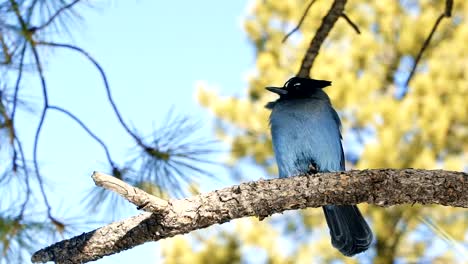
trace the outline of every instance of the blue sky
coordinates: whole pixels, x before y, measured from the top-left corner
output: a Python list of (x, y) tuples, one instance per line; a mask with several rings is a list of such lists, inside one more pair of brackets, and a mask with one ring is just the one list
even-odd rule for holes
[[(254, 54), (242, 29), (242, 17), (247, 1), (187, 1), (183, 3), (172, 1), (142, 1), (108, 1), (98, 4), (98, 9), (83, 8), (83, 21), (72, 30), (72, 43), (83, 48), (99, 61), (107, 73), (114, 99), (127, 122), (144, 133), (150, 134), (153, 128), (160, 123), (172, 106), (179, 114), (188, 114), (204, 124), (204, 128), (199, 135), (212, 139), (213, 134), (211, 130), (212, 118), (208, 112), (198, 106), (194, 95), (196, 82), (202, 80), (219, 87), (222, 93), (228, 95), (239, 95), (245, 90), (244, 73), (254, 67)], [(54, 207), (53, 214), (59, 217), (72, 218), (79, 216), (83, 207), (82, 200), (89, 189), (94, 187), (90, 176), (93, 171), (106, 171), (108, 167), (103, 150), (74, 122), (62, 114), (50, 111), (41, 134), (38, 153), (42, 173), (46, 179), (46, 190)], [(52, 52), (46, 51), (47, 59), (45, 74), (48, 85), (50, 103), (65, 107), (87, 123), (109, 146), (114, 158), (118, 161), (125, 161), (132, 151), (133, 142), (118, 123), (106, 98), (103, 83), (97, 70), (79, 54), (64, 50), (56, 50)], [(128, 251), (102, 259), (97, 263), (155, 263), (158, 257), (157, 243), (149, 243)], [(38, 123), (38, 116), (21, 111), (17, 119), (20, 136), (27, 153), (32, 153), (33, 132)], [(35, 111), (39, 112), (41, 105), (40, 84), (38, 78), (29, 76), (24, 83), (21, 96), (33, 104)], [(220, 178), (217, 188), (229, 177), (226, 171), (219, 169), (216, 173)], [(134, 208), (116, 218), (121, 219), (139, 213)], [(102, 213), (88, 216), (90, 222), (102, 220)], [(215, 185), (209, 184), (201, 189), (212, 189)], [(85, 227), (77, 234), (90, 230)]]

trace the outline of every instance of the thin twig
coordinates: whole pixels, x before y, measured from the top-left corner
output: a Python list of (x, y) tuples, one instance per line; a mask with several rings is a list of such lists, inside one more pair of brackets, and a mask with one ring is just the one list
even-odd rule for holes
[(106, 144), (95, 134), (85, 125), (83, 121), (69, 111), (61, 107), (52, 105), (49, 105), (49, 109), (58, 111), (66, 115), (72, 119), (80, 125), (93, 139), (99, 143), (104, 150), (109, 163), (113, 169), (117, 168), (116, 163), (112, 160), (110, 152)]
[(22, 79), (23, 68), (24, 64), (24, 57), (27, 45), (25, 42), (21, 51), (20, 63), (18, 71), (18, 76), (15, 84), (15, 88), (13, 96), (13, 103), (12, 107), (11, 120), (14, 125), (14, 121), (17, 107), (18, 101), (18, 95), (19, 91), (20, 83)]
[(36, 8), (36, 4), (40, 1), (38, 0), (33, 0), (29, 6), (27, 11), (26, 13), (26, 17), (27, 21), (31, 21), (31, 18), (34, 12), (33, 13), (35, 6)]
[(2, 49), (2, 51), (4, 55), (4, 61), (0, 62), (0, 64), (2, 64), (7, 65), (11, 63), (12, 59), (12, 55), (11, 55), (6, 42), (2, 34), (0, 34), (0, 41)]
[(446, 0), (446, 3), (444, 13), (446, 17), (451, 17), (453, 6), (453, 0)]
[(97, 61), (90, 55), (84, 50), (79, 47), (68, 44), (55, 43), (51, 42), (37, 42), (37, 44), (42, 45), (48, 46), (65, 48), (73, 50), (78, 52), (85, 56), (87, 59), (93, 63), (100, 73), (103, 80), (108, 99), (119, 121), (122, 126), (132, 138), (136, 141), (138, 145), (144, 148), (147, 147), (143, 142), (129, 127), (125, 122), (116, 105), (112, 97), (110, 87), (105, 73), (103, 69)]
[(303, 14), (296, 27), (292, 30), (283, 38), (282, 43), (285, 43), (288, 38), (298, 30), (301, 26), (311, 7), (316, 0), (311, 0), (305, 10)]
[(9, 0), (11, 7), (17, 18), (20, 24), (21, 28), (21, 30), (26, 31), (27, 31), (27, 24), (23, 18), (21, 14), (19, 9), (18, 4), (15, 0)]
[(34, 43), (31, 43), (31, 50), (32, 50), (38, 72), (41, 82), (43, 96), (44, 104), (42, 111), (41, 110), (40, 120), (35, 134), (33, 148), (33, 162), (37, 179), (39, 183), (40, 189), (45, 203), (47, 208), (48, 218), (53, 219), (51, 212), (51, 207), (45, 192), (43, 180), (39, 169), (37, 155), (38, 145), (40, 133), (44, 122), (46, 117), (47, 111), (49, 106), (48, 101), (48, 96), (46, 83), (39, 55), (36, 48)]
[[(18, 138), (16, 134), (15, 123), (14, 118), (15, 120), (16, 111), (18, 103), (18, 96), (20, 84), (22, 77), (24, 62), (25, 53), (27, 45), (27, 43), (25, 42), (21, 51), (20, 63), (18, 71), (18, 76), (15, 84), (15, 88), (13, 98), (13, 103), (11, 117), (11, 127), (13, 139), (16, 143), (18, 147), (20, 157), (23, 167), (26, 184), (26, 188), (27, 188), (25, 201), (23, 203), (20, 211), (19, 218), (21, 219), (24, 214), (25, 209), (30, 197), (31, 191), (29, 180), (29, 175), (28, 170), (26, 166), (25, 157), (21, 142)], [(13, 147), (13, 162), (14, 166), (17, 166), (17, 162), (18, 152), (16, 147)]]
[(346, 15), (347, 14), (343, 12), (341, 15), (341, 17), (343, 17), (350, 26), (355, 30), (357, 34), (361, 34), (361, 33), (358, 26)]
[[(18, 148), (25, 176), (26, 186), (27, 189), (25, 201), (23, 202), (18, 219), (20, 219), (23, 217), (27, 204), (29, 201), (31, 193), (29, 173), (26, 164), (25, 156), (21, 142), (17, 136), (15, 132), (13, 132), (13, 136)], [(24, 63), (24, 57), (27, 45), (26, 40), (21, 51), (21, 56), (18, 76), (16, 81), (13, 99), (13, 105), (11, 117), (12, 127), (14, 131), (14, 120), (16, 112), (18, 101), (18, 95), (20, 83), (21, 82)], [(19, 11), (17, 3), (13, 0), (10, 0), (10, 3), (24, 31), (26, 28), (26, 24), (21, 15)], [(46, 206), (50, 207), (47, 200), (47, 196), (43, 190), (42, 179), (38, 176), (43, 197), (46, 203)], [(17, 152), (15, 146), (13, 155), (15, 160), (14, 159), (14, 164), (16, 164)]]
[(21, 207), (20, 213), (18, 217), (20, 219), (22, 218), (26, 209), (26, 207), (29, 201), (31, 194), (30, 182), (28, 169), (26, 163), (26, 161), (23, 149), (22, 144), (18, 137), (16, 137), (15, 139), (19, 150), (20, 157), (22, 164), (24, 172), (26, 187), (26, 197)]
[(59, 9), (43, 24), (42, 25), (35, 28), (33, 29), (36, 30), (40, 30), (45, 28), (51, 24), (61, 13), (71, 8), (81, 0), (74, 0), (74, 1), (64, 6)]
[(45, 203), (47, 209), (48, 217), (52, 220), (54, 220), (51, 213), (51, 207), (47, 196), (44, 188), (44, 184), (42, 176), (41, 177), (37, 159), (37, 150), (39, 137), (42, 126), (46, 116), (48, 105), (47, 87), (43, 73), (42, 67), (38, 53), (34, 42), (31, 35), (26, 33), (29, 33), (28, 27), (19, 10), (18, 3), (14, 0), (9, 0), (11, 6), (17, 18), (21, 25), (21, 29), (27, 42), (29, 42), (32, 51), (35, 59), (36, 65), (41, 82), (44, 104), (44, 106), (41, 112), (40, 119), (38, 126), (36, 130), (34, 141), (33, 152), (33, 161), (35, 172), (39, 185), (43, 199)]
[(347, 0), (335, 0), (332, 5), (330, 9), (326, 15), (323, 19), (321, 24), (310, 44), (302, 61), (300, 69), (297, 75), (299, 77), (308, 78), (310, 74), (310, 71), (317, 56), (320, 48), (323, 42), (333, 27), (335, 23), (342, 14)]
[(452, 10), (453, 4), (453, 0), (446, 0), (446, 4), (444, 12), (440, 14), (435, 23), (430, 33), (424, 42), (420, 50), (410, 71), (410, 73), (405, 83), (406, 90), (415, 73), (415, 71), (421, 59), (424, 52), (429, 45), (430, 42), (437, 28), (444, 17), (451, 17)]

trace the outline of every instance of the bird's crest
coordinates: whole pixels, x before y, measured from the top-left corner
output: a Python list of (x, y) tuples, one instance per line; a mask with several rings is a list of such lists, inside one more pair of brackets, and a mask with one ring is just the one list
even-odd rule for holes
[[(266, 87), (266, 89), (281, 96), (280, 99), (303, 98), (307, 97), (316, 92), (317, 89), (321, 89), (331, 85), (331, 81), (311, 79), (309, 78), (293, 77), (285, 83), (283, 87)], [(273, 108), (276, 102), (269, 102), (265, 107), (269, 109)]]

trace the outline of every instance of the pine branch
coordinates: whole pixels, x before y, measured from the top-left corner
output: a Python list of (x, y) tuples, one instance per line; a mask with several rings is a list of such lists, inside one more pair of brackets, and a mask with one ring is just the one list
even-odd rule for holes
[(62, 241), (40, 250), (32, 256), (32, 262), (81, 263), (91, 261), (132, 248), (149, 241), (155, 241), (200, 229), (216, 224), (224, 223), (234, 219), (251, 216), (265, 217), (288, 210), (318, 207), (329, 204), (350, 204), (367, 203), (385, 207), (400, 204), (436, 204), (448, 206), (468, 208), (468, 173), (438, 170), (396, 169), (376, 169), (369, 170), (314, 174), (281, 179), (263, 180), (245, 183), (184, 199), (164, 201), (127, 184), (114, 177), (98, 173), (93, 173), (93, 179), (97, 185), (117, 193), (140, 208), (154, 213), (146, 212), (128, 219), (113, 223), (90, 232)]
[(453, 0), (446, 0), (446, 3), (444, 12), (440, 14), (433, 26), (430, 33), (424, 42), (420, 50), (417, 55), (405, 84), (405, 87), (409, 87), (408, 86), (412, 79), (415, 73), (417, 67), (424, 53), (424, 52), (429, 45), (432, 38), (439, 25), (443, 18), (450, 18), (452, 13), (453, 4)]
[(299, 30), (307, 15), (310, 9), (316, 0), (311, 0), (313, 1), (310, 1), (302, 15), (298, 23), (294, 29), (292, 30), (283, 38), (282, 43), (285, 43), (288, 38), (297, 31)]
[(33, 29), (35, 30), (41, 30), (47, 27), (51, 24), (64, 12), (73, 8), (75, 4), (76, 4), (81, 0), (74, 0), (74, 1), (70, 3), (63, 6), (56, 11), (45, 23), (40, 26), (36, 28)]

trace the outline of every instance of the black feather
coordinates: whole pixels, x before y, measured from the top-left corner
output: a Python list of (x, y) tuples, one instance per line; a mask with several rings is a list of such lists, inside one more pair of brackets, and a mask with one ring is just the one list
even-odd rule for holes
[(372, 232), (356, 205), (330, 205), (323, 207), (327, 223), (329, 227), (330, 231), (332, 245), (340, 251), (344, 256), (352, 256), (368, 249), (372, 241), (373, 237)]

